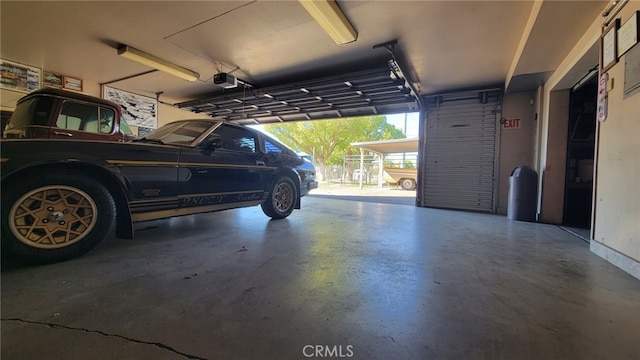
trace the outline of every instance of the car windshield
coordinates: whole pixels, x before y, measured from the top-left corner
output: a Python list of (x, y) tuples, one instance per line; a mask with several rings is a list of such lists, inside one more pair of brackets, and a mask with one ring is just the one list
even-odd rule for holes
[(189, 145), (204, 132), (211, 128), (217, 122), (207, 121), (206, 120), (200, 121), (180, 121), (167, 124), (150, 133), (143, 138), (143, 140), (147, 140), (164, 143), (164, 144), (185, 145)]
[(129, 136), (133, 136), (133, 133), (125, 119), (122, 116), (120, 119), (120, 131), (125, 135)]

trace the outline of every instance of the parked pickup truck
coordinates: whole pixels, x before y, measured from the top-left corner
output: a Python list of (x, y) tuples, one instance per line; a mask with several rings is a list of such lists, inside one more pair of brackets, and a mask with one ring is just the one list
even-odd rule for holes
[(14, 111), (5, 128), (2, 137), (7, 138), (32, 138), (96, 140), (126, 142), (136, 138), (121, 115), (121, 111), (119, 106), (111, 101), (83, 94), (58, 89), (46, 88), (30, 93), (19, 100)]
[(407, 190), (413, 190), (416, 188), (417, 180), (417, 168), (399, 168), (385, 167), (383, 175), (384, 180), (389, 184), (400, 185), (402, 189)]

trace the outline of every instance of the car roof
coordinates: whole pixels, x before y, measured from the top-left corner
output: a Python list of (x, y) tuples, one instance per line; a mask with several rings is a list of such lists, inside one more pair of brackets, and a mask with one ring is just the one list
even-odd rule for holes
[(18, 102), (19, 103), (31, 98), (41, 96), (51, 96), (88, 102), (96, 103), (102, 105), (111, 107), (120, 108), (117, 104), (111, 101), (104, 99), (88, 95), (60, 89), (50, 88), (44, 88), (37, 90), (30, 93), (21, 98)]

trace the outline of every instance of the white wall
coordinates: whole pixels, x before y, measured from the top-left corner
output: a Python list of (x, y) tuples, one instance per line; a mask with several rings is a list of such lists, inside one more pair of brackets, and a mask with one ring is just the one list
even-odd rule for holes
[(598, 125), (595, 202), (595, 212), (593, 240), (640, 263), (640, 93), (623, 100), (624, 68), (624, 57), (618, 64), (608, 71), (609, 76), (613, 81), (613, 88), (608, 95), (608, 119)]
[[(617, 64), (607, 72), (614, 83), (608, 97), (608, 120), (598, 125), (596, 144), (597, 149), (594, 170), (594, 195), (591, 250), (637, 278), (640, 278), (640, 94), (623, 99), (625, 56), (622, 56)], [(564, 137), (565, 147), (568, 116), (563, 120), (561, 115), (568, 106), (568, 90), (558, 85), (593, 44), (599, 42), (603, 18), (597, 17), (586, 33), (570, 52), (543, 87), (543, 102), (539, 137), (540, 149), (536, 157), (541, 160), (537, 170), (543, 170), (540, 218), (547, 222), (558, 222), (562, 214), (561, 195), (564, 185), (564, 174), (560, 178), (559, 173), (564, 171), (564, 159), (566, 152), (560, 152), (560, 139)], [(631, 0), (617, 17), (624, 22), (636, 11), (640, 11), (640, 2)]]
[(205, 114), (199, 114), (177, 108), (167, 104), (159, 103), (158, 106), (158, 125), (159, 127), (167, 123), (178, 120), (189, 119), (210, 119), (211, 117)]

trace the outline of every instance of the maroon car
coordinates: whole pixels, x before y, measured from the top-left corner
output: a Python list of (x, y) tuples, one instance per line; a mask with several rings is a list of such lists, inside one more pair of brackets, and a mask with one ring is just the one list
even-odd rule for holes
[(136, 138), (121, 115), (121, 111), (118, 105), (110, 101), (87, 95), (57, 89), (45, 88), (28, 94), (19, 100), (15, 109), (4, 130), (3, 138), (14, 138), (67, 139), (113, 141), (126, 142)]

